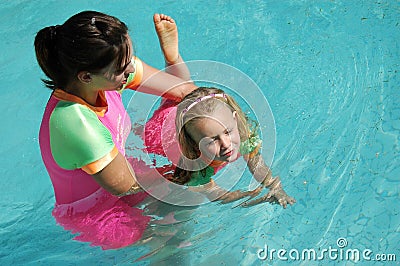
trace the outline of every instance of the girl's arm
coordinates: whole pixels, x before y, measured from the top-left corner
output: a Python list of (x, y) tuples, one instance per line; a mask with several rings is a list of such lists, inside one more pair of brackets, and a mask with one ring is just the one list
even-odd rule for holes
[(208, 183), (204, 185), (198, 186), (194, 186), (189, 188), (191, 191), (196, 192), (202, 193), (204, 195), (211, 201), (221, 201), (223, 204), (232, 202), (249, 196), (252, 198), (258, 195), (261, 191), (262, 190), (258, 188), (254, 190), (244, 192), (239, 190), (233, 191), (231, 192), (224, 189), (217, 185), (214, 180), (210, 179), (212, 180)]
[(185, 96), (189, 93), (198, 87), (189, 80), (184, 80), (180, 78), (152, 67), (143, 62), (143, 76), (141, 85), (138, 89), (138, 91), (152, 94), (161, 96), (178, 101), (179, 101)]
[(291, 205), (295, 203), (295, 199), (287, 195), (283, 189), (280, 180), (279, 176), (272, 178), (272, 172), (268, 166), (265, 163), (260, 153), (258, 153), (251, 157), (245, 156), (246, 162), (247, 160), (247, 165), (254, 178), (261, 183), (261, 188), (266, 187), (270, 190), (267, 195), (253, 201), (245, 203), (241, 206), (249, 206), (257, 204), (263, 202), (277, 202), (286, 209), (287, 204)]

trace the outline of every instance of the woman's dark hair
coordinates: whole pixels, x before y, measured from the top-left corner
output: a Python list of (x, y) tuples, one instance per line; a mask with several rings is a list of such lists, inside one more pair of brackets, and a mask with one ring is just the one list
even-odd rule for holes
[(51, 26), (43, 28), (37, 33), (34, 43), (37, 60), (41, 68), (48, 79), (42, 79), (46, 87), (52, 89), (59, 88), (63, 89), (69, 82), (75, 78), (77, 73), (81, 71), (88, 71), (92, 73), (99, 73), (99, 71), (114, 62), (117, 69), (125, 65), (126, 61), (130, 55), (130, 46), (128, 36), (128, 29), (126, 25), (118, 19), (109, 15), (94, 11), (83, 11), (71, 17), (62, 25)]

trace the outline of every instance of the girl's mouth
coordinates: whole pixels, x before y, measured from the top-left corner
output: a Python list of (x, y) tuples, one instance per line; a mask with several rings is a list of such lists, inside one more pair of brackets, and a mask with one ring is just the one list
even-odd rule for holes
[(233, 154), (233, 150), (230, 151), (223, 154), (223, 157), (229, 157)]

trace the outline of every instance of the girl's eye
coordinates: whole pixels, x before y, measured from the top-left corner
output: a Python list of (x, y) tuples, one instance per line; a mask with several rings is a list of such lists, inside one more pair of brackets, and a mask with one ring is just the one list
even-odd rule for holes
[(230, 135), (232, 133), (232, 129), (227, 130), (225, 131), (225, 135)]
[(208, 146), (214, 145), (214, 143), (215, 143), (217, 139), (213, 139), (209, 141), (205, 144)]

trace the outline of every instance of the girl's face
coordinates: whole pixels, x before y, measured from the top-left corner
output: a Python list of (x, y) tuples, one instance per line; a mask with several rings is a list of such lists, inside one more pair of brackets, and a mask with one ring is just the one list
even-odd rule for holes
[(221, 104), (221, 107), (217, 108), (211, 116), (209, 117), (202, 118), (193, 123), (193, 126), (188, 128), (188, 132), (191, 137), (198, 145), (203, 157), (209, 161), (214, 160), (229, 162), (235, 161), (239, 153), (240, 141), (240, 137), (237, 123), (236, 112), (232, 112), (227, 106)]
[(103, 69), (102, 73), (92, 75), (92, 87), (103, 90), (118, 90), (122, 89), (125, 84), (130, 73), (133, 73), (135, 70), (132, 61), (131, 62), (133, 52), (132, 43), (130, 38), (128, 35), (130, 53), (129, 51), (129, 57), (125, 61), (126, 63), (122, 66), (115, 66), (114, 62), (109, 65), (104, 69)]

